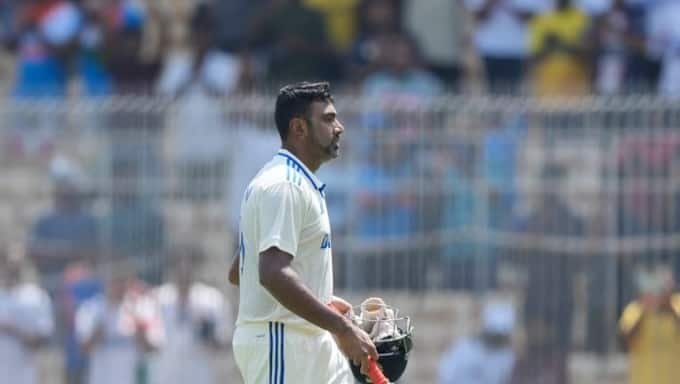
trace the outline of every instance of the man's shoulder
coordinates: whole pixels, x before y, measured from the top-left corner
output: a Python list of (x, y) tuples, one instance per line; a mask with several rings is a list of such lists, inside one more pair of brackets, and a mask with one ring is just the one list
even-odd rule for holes
[(275, 194), (292, 192), (297, 193), (303, 192), (306, 185), (303, 172), (299, 169), (291, 166), (284, 162), (269, 165), (262, 170), (253, 180), (250, 184), (245, 194), (249, 195), (254, 193), (259, 194)]
[(49, 302), (49, 296), (46, 291), (39, 286), (35, 284), (31, 283), (26, 283), (17, 287), (15, 291), (16, 297), (20, 300), (25, 302), (36, 303), (40, 303)]
[(43, 230), (48, 228), (50, 229), (54, 228), (68, 226), (89, 228), (97, 225), (98, 223), (97, 218), (93, 215), (85, 211), (66, 214), (54, 211), (41, 216), (36, 222), (35, 227)]

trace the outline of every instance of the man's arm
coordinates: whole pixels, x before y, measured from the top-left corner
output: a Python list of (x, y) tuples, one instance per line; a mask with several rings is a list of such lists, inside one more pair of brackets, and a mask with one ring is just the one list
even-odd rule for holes
[(619, 321), (619, 331), (621, 336), (627, 345), (629, 345), (637, 333), (643, 320), (646, 311), (645, 306), (640, 302), (635, 301), (635, 302), (628, 304), (624, 310)]
[(47, 343), (49, 339), (48, 336), (35, 332), (26, 331), (15, 325), (11, 324), (0, 324), (0, 334), (4, 333), (5, 334), (18, 340), (26, 347), (30, 349), (37, 348)]
[(258, 267), (260, 284), (271, 293), (276, 300), (291, 311), (306, 320), (328, 331), (334, 335), (341, 350), (356, 364), (360, 364), (363, 372), (368, 372), (368, 360), (369, 356), (374, 359), (378, 358), (375, 347), (367, 334), (354, 325), (351, 321), (327, 306), (316, 298), (291, 267), (293, 256), (275, 247), (271, 247), (260, 254)]
[(319, 301), (300, 279), (298, 275), (290, 266), (293, 257), (287, 253), (275, 247), (272, 247), (260, 254), (259, 265), (259, 276), (260, 284), (264, 287), (284, 306), (306, 320), (332, 333), (340, 333), (350, 325), (350, 321), (329, 308), (326, 304)]

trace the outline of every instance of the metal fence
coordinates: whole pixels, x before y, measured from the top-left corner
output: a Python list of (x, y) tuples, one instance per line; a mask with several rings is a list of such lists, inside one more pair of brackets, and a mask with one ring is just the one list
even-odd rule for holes
[[(327, 199), (333, 227), (337, 290), (355, 298), (377, 292), (407, 307), (421, 323), (418, 346), (405, 382), (418, 383), (433, 382), (438, 357), (460, 323), (457, 302), (470, 298), (477, 303), (502, 294), (514, 298), (525, 343), (533, 336), (521, 326), (542, 321), (557, 349), (573, 355), (590, 351), (609, 358), (620, 353), (615, 326), (623, 305), (639, 295), (645, 271), (658, 264), (680, 273), (680, 109), (672, 100), (638, 97), (550, 101), (527, 99), (477, 98), (371, 100), (346, 96), (338, 98), (339, 116), (346, 128), (341, 158), (322, 167), (318, 176), (328, 184)], [(237, 209), (244, 186), (280, 144), (273, 123), (273, 99), (259, 95), (216, 100), (176, 101), (136, 98), (51, 102), (4, 102), (0, 104), (0, 161), (3, 181), (0, 185), (0, 238), (24, 246), (27, 255), (39, 255), (40, 248), (82, 246), (82, 257), (97, 260), (123, 258), (136, 261), (138, 274), (151, 286), (167, 280), (167, 250), (179, 243), (198, 243), (207, 256), (200, 277), (222, 289), (234, 304), (237, 295), (227, 287), (226, 274), (233, 251)], [(76, 186), (76, 204), (66, 196), (66, 207), (74, 204), (96, 220), (96, 242), (70, 230), (63, 236), (74, 243), (56, 244), (50, 228), (40, 228), (41, 218), (50, 213), (64, 179)], [(65, 264), (39, 260), (38, 277), (60, 307), (60, 294), (71, 276)], [(56, 346), (45, 369), (52, 382), (60, 382), (61, 351)], [(235, 377), (229, 357), (219, 359), (225, 377)]]

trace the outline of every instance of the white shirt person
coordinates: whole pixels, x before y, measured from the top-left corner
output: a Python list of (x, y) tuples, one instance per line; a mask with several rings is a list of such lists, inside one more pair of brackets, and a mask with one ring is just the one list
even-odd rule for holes
[(345, 356), (367, 368), (369, 356), (377, 360), (375, 348), (369, 337), (346, 318), (328, 307), (329, 302), (343, 310), (349, 310), (349, 303), (333, 296), (332, 240), (325, 198), (325, 185), (314, 174), (321, 164), (338, 156), (340, 147), (340, 137), (345, 129), (339, 121), (327, 83), (298, 83), (282, 88), (277, 99), (275, 117), (283, 148), (262, 169), (251, 182), (244, 194), (241, 209), (239, 252), (232, 265), (229, 276), (231, 282), (240, 286), (239, 311), (233, 340), (234, 358), (246, 384), (320, 383), (348, 384), (354, 381)]
[(135, 384), (136, 370), (143, 354), (154, 350), (162, 344), (164, 335), (155, 303), (148, 297), (131, 289), (133, 284), (132, 273), (124, 267), (116, 267), (104, 277), (109, 280), (105, 283), (106, 294), (95, 297), (83, 303), (77, 310), (75, 322), (76, 337), (90, 358), (86, 382), (90, 384)]
[(38, 372), (36, 364), (36, 347), (50, 336), (54, 329), (53, 314), (50, 300), (46, 292), (34, 284), (26, 283), (7, 288), (0, 288), (0, 373), (1, 377), (0, 381), (15, 384), (38, 384)]
[(178, 245), (171, 248), (172, 280), (155, 289), (153, 296), (159, 308), (165, 335), (163, 346), (155, 353), (152, 369), (152, 384), (217, 384), (217, 365), (221, 356), (218, 352), (226, 347), (232, 330), (231, 310), (223, 294), (217, 289), (194, 279), (194, 271), (203, 258), (203, 254), (199, 247), (191, 245), (186, 246)]
[(36, 359), (36, 353), (40, 347), (45, 345), (54, 331), (53, 311), (50, 299), (46, 291), (34, 284), (24, 281), (24, 251), (18, 247), (11, 247), (5, 248), (0, 244), (0, 382), (16, 384), (36, 384), (40, 381)]

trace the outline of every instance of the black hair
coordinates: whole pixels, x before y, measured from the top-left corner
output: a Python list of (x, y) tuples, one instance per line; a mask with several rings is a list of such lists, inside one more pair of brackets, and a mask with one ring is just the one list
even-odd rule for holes
[(285, 141), (288, 135), (288, 130), (291, 119), (298, 117), (306, 117), (310, 105), (315, 101), (332, 102), (333, 99), (330, 93), (330, 84), (327, 82), (303, 82), (299, 83), (287, 85), (280, 89), (276, 102), (275, 111), (275, 122), (282, 141)]

